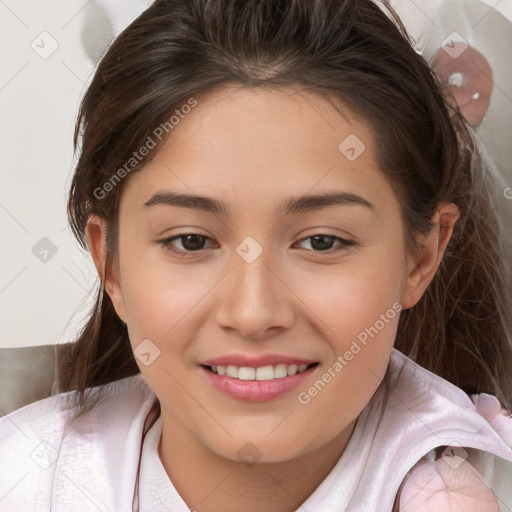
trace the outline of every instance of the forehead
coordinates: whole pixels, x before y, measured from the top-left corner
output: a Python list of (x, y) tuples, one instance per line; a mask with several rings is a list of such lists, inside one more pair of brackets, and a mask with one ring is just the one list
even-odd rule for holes
[[(310, 154), (313, 148), (334, 150), (337, 156), (338, 143), (350, 134), (358, 134), (370, 147), (373, 143), (371, 130), (362, 119), (353, 114), (342, 102), (333, 98), (324, 97), (296, 87), (282, 87), (278, 88), (262, 87), (247, 88), (240, 86), (229, 85), (224, 88), (197, 97), (197, 105), (189, 114), (185, 115), (173, 129), (171, 135), (173, 140), (163, 148), (171, 151), (179, 145), (194, 143), (195, 152), (188, 156), (200, 155), (202, 151), (212, 152), (219, 144), (231, 147), (230, 154), (238, 154), (237, 150), (244, 150), (243, 157), (258, 155), (253, 151), (249, 156), (246, 150), (253, 148), (260, 150), (260, 154), (278, 149), (291, 155)], [(303, 141), (306, 145), (296, 145)], [(266, 144), (266, 148), (260, 145)]]
[(221, 196), (234, 201), (239, 197), (275, 203), (285, 196), (301, 195), (323, 189), (338, 187), (359, 195), (363, 192), (377, 197), (387, 184), (375, 160), (373, 134), (364, 121), (358, 118), (339, 102), (340, 111), (324, 97), (296, 88), (257, 88), (227, 87), (220, 90), (196, 97), (197, 104), (174, 125), (169, 137), (146, 167), (132, 176), (127, 184), (125, 193), (142, 204), (163, 187), (179, 188), (184, 192), (207, 196)]

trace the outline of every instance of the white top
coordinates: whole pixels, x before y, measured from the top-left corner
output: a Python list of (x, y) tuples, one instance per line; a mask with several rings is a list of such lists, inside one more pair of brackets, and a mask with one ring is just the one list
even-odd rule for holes
[[(158, 446), (161, 435), (161, 417), (142, 438), (144, 423), (156, 397), (140, 373), (105, 386), (105, 398), (69, 432), (64, 421), (70, 412), (60, 408), (66, 394), (57, 395), (26, 406), (0, 419), (0, 512), (39, 511), (66, 512), (131, 511), (156, 512), (165, 510), (188, 512), (188, 508), (172, 484), (158, 456)], [(405, 476), (416, 463), (438, 446), (450, 445), (481, 473), (486, 484), (495, 494), (501, 511), (511, 510), (512, 499), (512, 417), (492, 410), (498, 401), (487, 394), (476, 404), (459, 388), (419, 366), (393, 348), (389, 365), (397, 381), (390, 395), (380, 425), (373, 440), (381, 404), (363, 409), (345, 451), (332, 471), (300, 508), (309, 512), (350, 511), (391, 511), (396, 494)], [(453, 462), (453, 452), (444, 460)], [(139, 458), (140, 473), (137, 485)]]

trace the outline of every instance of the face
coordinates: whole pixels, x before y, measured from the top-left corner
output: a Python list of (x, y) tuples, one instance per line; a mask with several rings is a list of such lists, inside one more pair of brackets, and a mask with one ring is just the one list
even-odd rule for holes
[[(232, 87), (197, 98), (198, 105), (178, 122), (165, 145), (147, 167), (128, 178), (119, 207), (119, 255), (107, 288), (120, 317), (125, 321), (140, 370), (161, 403), (164, 434), (168, 431), (227, 459), (240, 460), (240, 449), (250, 442), (257, 448), (262, 462), (286, 461), (318, 449), (348, 430), (376, 390), (385, 373), (396, 334), (400, 305), (410, 306), (414, 278), (405, 246), (400, 206), (375, 160), (375, 141), (370, 130), (355, 118), (349, 123), (328, 101), (311, 93), (294, 90), (241, 89)], [(215, 375), (203, 365), (232, 366), (229, 376)], [(175, 199), (180, 194), (210, 198), (211, 202)], [(293, 363), (308, 365), (305, 371), (294, 375)], [(328, 193), (337, 200), (317, 200)], [(238, 370), (271, 366), (271, 370)], [(270, 376), (273, 380), (245, 380)], [(305, 196), (318, 196), (316, 200), (305, 201)], [(302, 198), (292, 209), (285, 207)]]

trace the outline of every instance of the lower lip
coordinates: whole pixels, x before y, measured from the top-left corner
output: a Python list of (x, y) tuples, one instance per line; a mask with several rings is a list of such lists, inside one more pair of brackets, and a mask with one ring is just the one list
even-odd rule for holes
[(318, 364), (300, 373), (293, 375), (277, 379), (261, 381), (255, 380), (243, 380), (232, 378), (214, 373), (201, 365), (200, 368), (215, 388), (232, 398), (248, 402), (261, 402), (274, 400), (285, 395), (297, 387), (314, 372)]

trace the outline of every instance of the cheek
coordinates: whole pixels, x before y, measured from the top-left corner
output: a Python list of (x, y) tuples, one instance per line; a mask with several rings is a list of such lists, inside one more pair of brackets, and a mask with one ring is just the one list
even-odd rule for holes
[(177, 271), (177, 267), (165, 260), (165, 255), (161, 255), (145, 242), (132, 240), (128, 234), (120, 238), (120, 263), (121, 285), (131, 343), (134, 348), (145, 339), (151, 339), (161, 350), (163, 340), (173, 338), (172, 347), (178, 347), (180, 337), (174, 337), (175, 331), (181, 329), (183, 324), (187, 322), (187, 313), (193, 308), (205, 286), (202, 280), (194, 278), (189, 272)]
[[(362, 251), (349, 259), (344, 264), (332, 267), (301, 284), (298, 275), (294, 286), (300, 289), (300, 297), (321, 319), (333, 333), (328, 337), (339, 336), (340, 341), (355, 338), (361, 332), (373, 325), (390, 310), (388, 316), (393, 320), (395, 310), (391, 306), (400, 302), (406, 282), (406, 260), (401, 243), (398, 239), (396, 245), (392, 244)], [(339, 349), (344, 347), (336, 344)]]
[(173, 267), (156, 262), (147, 266), (141, 258), (139, 263), (132, 266), (129, 271), (130, 277), (123, 281), (123, 293), (131, 331), (137, 338), (149, 338), (153, 337), (157, 340), (173, 340), (172, 347), (177, 347), (181, 338), (186, 337), (186, 331), (192, 328), (196, 311), (200, 310), (200, 299), (212, 289), (211, 279), (199, 279), (197, 272), (183, 271), (178, 271)]
[(339, 280), (339, 286), (336, 286), (336, 280), (330, 282), (331, 287), (328, 293), (323, 293), (318, 290), (310, 290), (310, 296), (306, 301), (319, 316), (325, 337), (329, 340), (333, 353), (333, 363), (341, 355), (344, 378), (366, 388), (368, 383), (383, 377), (389, 355), (395, 341), (400, 309), (400, 289), (395, 280), (390, 279), (390, 273), (369, 274), (359, 277), (355, 275)]
[[(405, 281), (405, 258), (398, 240), (396, 245), (391, 244), (387, 250), (370, 252), (368, 257), (362, 257), (351, 265), (333, 272), (321, 279), (316, 279), (313, 285), (303, 288), (304, 301), (317, 317), (311, 316), (316, 328), (322, 331), (324, 338), (328, 340), (331, 350), (331, 359), (322, 370), (318, 384), (309, 389), (303, 389), (305, 402), (309, 400), (319, 418), (327, 414), (341, 420), (356, 417), (374, 393), (384, 376), (395, 339), (401, 307), (400, 303)], [(331, 425), (334, 430), (340, 425)]]

